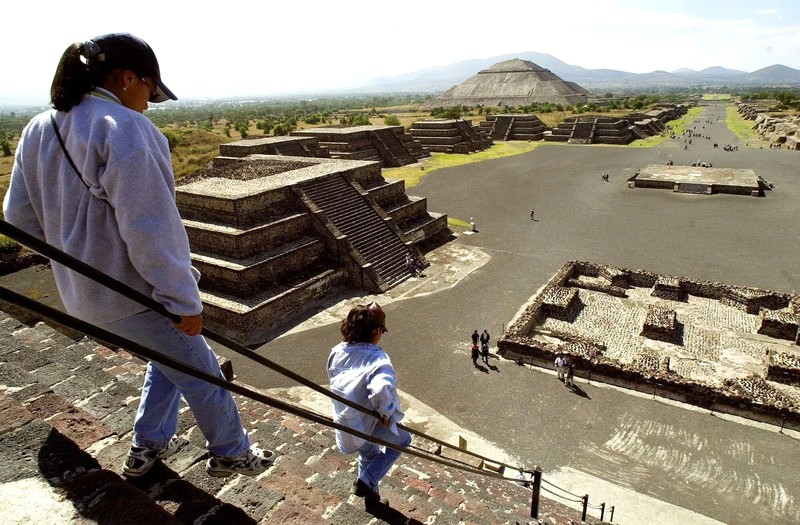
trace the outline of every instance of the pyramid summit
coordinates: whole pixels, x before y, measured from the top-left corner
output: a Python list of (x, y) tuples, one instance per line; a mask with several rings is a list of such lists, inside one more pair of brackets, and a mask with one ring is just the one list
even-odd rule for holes
[(586, 104), (588, 91), (575, 83), (566, 81), (550, 71), (530, 61), (518, 59), (512, 59), (497, 63), (486, 69), (481, 71), (437, 97), (425, 103), (422, 108), (449, 107), (460, 105), (471, 106), (481, 105), (488, 106), (522, 106), (534, 103), (548, 103), (565, 105)]

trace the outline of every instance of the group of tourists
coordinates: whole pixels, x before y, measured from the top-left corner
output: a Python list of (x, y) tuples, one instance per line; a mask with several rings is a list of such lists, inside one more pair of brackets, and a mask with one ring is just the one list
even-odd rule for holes
[[(486, 364), (488, 365), (490, 336), (488, 330), (484, 330), (480, 335), (477, 329), (471, 334), (471, 357), (474, 367), (478, 366), (477, 362), (479, 358)], [(480, 347), (477, 345), (480, 341)]]
[(574, 386), (574, 361), (559, 353), (554, 362), (558, 379), (564, 382), (565, 386), (572, 387)]

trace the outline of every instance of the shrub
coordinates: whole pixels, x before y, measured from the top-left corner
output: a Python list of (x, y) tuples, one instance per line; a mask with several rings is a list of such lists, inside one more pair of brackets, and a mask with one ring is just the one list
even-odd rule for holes
[(387, 125), (393, 126), (400, 125), (400, 121), (398, 117), (394, 115), (387, 115), (384, 119), (384, 124)]

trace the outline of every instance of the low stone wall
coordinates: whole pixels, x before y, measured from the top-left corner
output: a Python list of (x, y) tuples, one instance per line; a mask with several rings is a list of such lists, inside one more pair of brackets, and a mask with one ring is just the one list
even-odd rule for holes
[(765, 308), (761, 308), (759, 313), (760, 321), (757, 333), (776, 338), (784, 339), (792, 341), (797, 341), (798, 337), (798, 318), (797, 314), (783, 310), (770, 310)]
[(649, 305), (647, 313), (641, 334), (645, 337), (666, 342), (674, 342), (676, 338), (677, 320), (675, 311), (670, 309), (654, 305)]
[[(547, 313), (549, 306), (545, 305), (560, 288), (587, 284), (581, 281), (581, 275), (602, 280), (603, 276), (623, 274), (631, 287), (653, 287), (659, 282), (674, 290), (676, 284), (681, 292), (721, 301), (726, 299), (745, 311), (751, 303), (767, 304), (780, 308), (791, 308), (799, 302), (788, 295), (769, 291), (734, 287), (720, 283), (657, 275), (643, 270), (613, 268), (586, 262), (571, 261), (563, 266), (529, 302), (513, 321), (498, 342), (499, 354), (505, 358), (545, 368), (552, 368), (557, 354), (568, 354), (576, 364), (576, 376), (591, 379), (692, 404), (710, 409), (800, 430), (800, 406), (764, 380), (778, 381), (789, 384), (800, 384), (800, 358), (786, 354), (773, 357), (766, 366), (766, 378), (752, 377), (725, 381), (721, 388), (681, 376), (671, 370), (668, 356), (662, 359), (655, 354), (642, 352), (629, 365), (607, 356), (603, 342), (583, 339), (574, 335), (552, 331), (543, 332), (544, 337), (537, 338), (531, 333), (534, 327)], [(649, 310), (644, 326), (645, 335), (662, 341), (675, 342), (679, 327), (674, 309), (662, 308)], [(607, 287), (612, 290), (625, 292), (619, 288)], [(783, 319), (782, 313), (774, 316)]]
[(346, 269), (330, 269), (290, 288), (278, 294), (271, 295), (262, 302), (257, 302), (249, 306), (240, 304), (235, 307), (240, 315), (230, 316), (232, 305), (222, 304), (220, 299), (206, 295), (202, 297), (204, 305), (204, 322), (215, 331), (227, 337), (235, 338), (245, 344), (259, 343), (264, 341), (264, 335), (285, 321), (287, 312), (298, 315), (311, 308), (319, 306), (318, 300), (347, 285), (348, 277)]
[(767, 370), (766, 379), (786, 384), (800, 385), (800, 358), (784, 353), (773, 353), (768, 356)]

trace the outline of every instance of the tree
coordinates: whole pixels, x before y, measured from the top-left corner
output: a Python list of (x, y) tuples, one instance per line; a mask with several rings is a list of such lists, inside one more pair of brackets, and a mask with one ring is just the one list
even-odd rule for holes
[(385, 125), (394, 126), (400, 125), (400, 121), (398, 117), (390, 114), (391, 115), (387, 115), (384, 119), (384, 123)]
[(175, 147), (179, 145), (179, 139), (177, 135), (172, 131), (167, 130), (162, 132), (165, 137), (166, 137), (168, 141), (168, 145), (170, 152), (174, 151)]
[(0, 143), (0, 148), (2, 148), (3, 156), (7, 157), (12, 155), (10, 143), (5, 139), (3, 139)]

